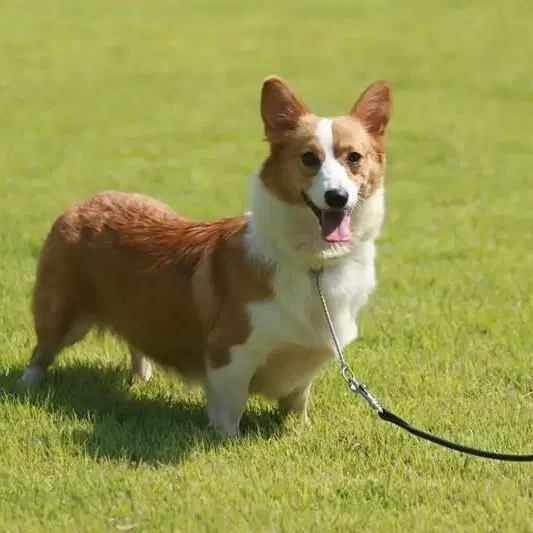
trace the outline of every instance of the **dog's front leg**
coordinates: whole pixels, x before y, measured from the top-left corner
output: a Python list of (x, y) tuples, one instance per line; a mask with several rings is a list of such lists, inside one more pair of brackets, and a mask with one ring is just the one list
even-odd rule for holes
[(208, 421), (223, 434), (233, 437), (239, 435), (239, 425), (247, 401), (250, 382), (257, 367), (257, 359), (247, 345), (236, 345), (229, 350), (229, 358), (226, 365), (218, 366), (213, 366), (211, 357), (207, 356), (207, 382), (206, 387)]

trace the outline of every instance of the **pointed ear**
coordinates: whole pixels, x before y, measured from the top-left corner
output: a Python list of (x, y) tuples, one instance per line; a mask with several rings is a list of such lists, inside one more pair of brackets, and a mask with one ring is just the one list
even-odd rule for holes
[(390, 118), (391, 108), (392, 93), (390, 85), (384, 81), (377, 81), (368, 87), (360, 97), (351, 109), (350, 114), (360, 120), (371, 135), (378, 137), (383, 136)]
[(301, 99), (297, 96), (289, 84), (282, 79), (276, 76), (269, 76), (263, 82), (261, 94), (261, 115), (264, 125), (266, 139), (280, 135), (295, 128), (300, 117), (308, 111), (308, 109)]

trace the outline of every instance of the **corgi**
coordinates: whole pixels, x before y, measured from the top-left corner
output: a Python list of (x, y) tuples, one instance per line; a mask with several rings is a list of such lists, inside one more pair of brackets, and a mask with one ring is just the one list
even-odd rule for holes
[(222, 434), (236, 437), (248, 396), (256, 393), (276, 402), (284, 413), (294, 413), (307, 420), (308, 401), (313, 380), (324, 365), (336, 356), (314, 281), (312, 269), (322, 269), (322, 287), (336, 332), (343, 347), (357, 338), (356, 316), (375, 287), (375, 245), (384, 217), (385, 137), (391, 109), (391, 87), (381, 80), (369, 86), (346, 115), (326, 119), (315, 115), (286, 81), (274, 75), (265, 79), (261, 88), (260, 111), (269, 152), (250, 180), (250, 213), (211, 221), (195, 222), (178, 215), (162, 202), (137, 194), (105, 191), (61, 212), (48, 234), (39, 257), (32, 297), (32, 310), (37, 341), (21, 380), (27, 385), (38, 381), (61, 350), (81, 340), (91, 328), (110, 330), (129, 345), (133, 370), (146, 381), (152, 374), (151, 360), (171, 369), (204, 388), (208, 421)]

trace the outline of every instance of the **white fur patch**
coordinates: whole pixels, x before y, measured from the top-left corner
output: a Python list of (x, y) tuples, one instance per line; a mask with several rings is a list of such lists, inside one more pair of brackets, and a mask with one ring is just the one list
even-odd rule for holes
[(334, 152), (333, 123), (333, 119), (320, 119), (317, 126), (316, 135), (324, 151), (325, 157), (320, 169), (307, 192), (314, 204), (321, 209), (325, 209), (328, 207), (325, 201), (325, 195), (326, 191), (334, 189), (342, 189), (348, 193), (348, 198), (347, 209), (353, 208), (357, 200), (358, 186), (349, 177), (345, 168), (336, 158)]
[[(244, 345), (246, 356), (254, 361), (258, 368), (268, 364), (268, 354), (282, 345), (292, 344), (325, 351), (323, 360), (311, 359), (309, 368), (302, 368), (299, 376), (277, 376), (264, 392), (271, 397), (282, 396), (310, 382), (325, 362), (333, 356), (333, 343), (324, 315), (311, 269), (323, 266), (322, 287), (339, 341), (344, 347), (357, 337), (356, 315), (367, 300), (375, 285), (374, 261), (375, 255), (374, 239), (378, 236), (384, 213), (384, 195), (381, 189), (359, 206), (352, 216), (352, 242), (332, 245), (323, 241), (314, 215), (307, 206), (296, 206), (287, 204), (273, 196), (256, 176), (252, 183), (252, 214), (246, 239), (246, 246), (251, 260), (269, 264), (273, 270), (272, 286), (274, 293), (274, 299), (251, 303), (247, 307), (252, 333)], [(236, 357), (230, 364), (241, 365)]]
[[(262, 373), (271, 377), (268, 382), (262, 381), (259, 393), (274, 399), (285, 396), (297, 389), (308, 386), (325, 362), (333, 358), (334, 344), (326, 322), (316, 285), (316, 279), (310, 272), (290, 263), (278, 263), (272, 282), (275, 295), (273, 299), (248, 304), (247, 309), (252, 333), (243, 345), (232, 347), (229, 364), (221, 368), (208, 369), (208, 380), (211, 385), (211, 392), (208, 396), (210, 421), (232, 435), (238, 425), (238, 418), (246, 400), (250, 380), (258, 369), (263, 368)], [(339, 341), (344, 347), (357, 337), (356, 315), (367, 299), (374, 286), (374, 243), (366, 242), (354, 255), (347, 258), (339, 265), (325, 270), (322, 276), (322, 287)], [(308, 362), (298, 364), (298, 372), (280, 375), (275, 368), (264, 371), (269, 364), (269, 355), (278, 349), (288, 345), (294, 345), (324, 352), (322, 357), (310, 357)], [(290, 349), (285, 356), (290, 357)]]
[(207, 367), (207, 383), (206, 387), (207, 397), (207, 410), (210, 423), (227, 435), (236, 436), (239, 432), (239, 423), (247, 400), (250, 381), (256, 368), (262, 362), (254, 357), (253, 344), (254, 335), (252, 334), (244, 345), (233, 346), (230, 352), (230, 363), (218, 368)]
[(252, 207), (248, 233), (246, 237), (248, 251), (254, 260), (275, 265), (279, 263), (293, 263), (305, 270), (336, 264), (342, 258), (355, 252), (361, 241), (378, 238), (384, 216), (384, 190), (379, 189), (352, 212), (351, 221), (352, 243), (326, 243), (322, 237), (320, 227), (313, 212), (305, 205), (297, 206), (287, 204), (276, 198), (262, 183), (255, 174), (251, 180), (250, 201)]
[[(208, 413), (211, 423), (229, 435), (237, 435), (239, 422), (254, 375), (261, 378), (254, 391), (274, 399), (284, 397), (309, 385), (324, 364), (334, 357), (333, 342), (327, 325), (314, 278), (311, 269), (325, 267), (322, 277), (322, 288), (337, 335), (342, 346), (346, 346), (356, 338), (358, 333), (355, 320), (360, 309), (366, 302), (375, 285), (374, 261), (375, 253), (374, 239), (378, 236), (384, 213), (384, 195), (381, 189), (355, 209), (351, 218), (352, 241), (348, 243), (327, 243), (323, 239), (315, 216), (307, 206), (289, 205), (278, 199), (264, 186), (258, 175), (253, 175), (251, 190), (251, 212), (245, 244), (250, 260), (268, 265), (272, 271), (273, 298), (248, 304), (246, 308), (252, 331), (244, 344), (231, 348), (229, 365), (216, 369), (208, 369), (207, 378)], [(313, 350), (315, 356), (298, 360), (297, 372), (290, 371), (291, 365), (284, 365), (286, 372), (277, 371), (280, 361), (268, 357), (279, 350), (283, 358), (291, 356), (290, 345)], [(345, 179), (338, 170), (330, 142), (327, 171), (317, 179), (327, 183)], [(331, 123), (326, 121), (320, 126), (326, 130), (326, 125)], [(327, 130), (323, 139), (327, 145)], [(349, 182), (343, 167), (339, 164)]]

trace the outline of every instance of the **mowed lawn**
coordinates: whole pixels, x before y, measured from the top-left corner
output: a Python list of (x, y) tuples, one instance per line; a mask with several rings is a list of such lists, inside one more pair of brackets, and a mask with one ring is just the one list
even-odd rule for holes
[(392, 2), (387, 0), (249, 1), (94, 0), (90, 2), (1, 0), (0, 13), (0, 532), (181, 532), (448, 531), (533, 531), (533, 465), (497, 463), (471, 458), (422, 442), (379, 420), (360, 399), (350, 395), (332, 364), (317, 380), (311, 404), (312, 425), (305, 429), (292, 420), (283, 425), (271, 404), (254, 399), (244, 419), (245, 436), (233, 442), (215, 438), (206, 426), (201, 394), (160, 370), (150, 384), (129, 383), (127, 353), (121, 342), (93, 337), (62, 354), (44, 383), (28, 395), (17, 384), (34, 342), (28, 303), (38, 250), (56, 214), (67, 205), (103, 189), (133, 190), (158, 197), (182, 213), (196, 218), (219, 217), (245, 210), (248, 178), (266, 152), (258, 108), (260, 82), (272, 72), (288, 78), (318, 114), (342, 114), (372, 80), (386, 78), (393, 84), (395, 104), (389, 139), (388, 212), (378, 256), (379, 287), (360, 317), (361, 339), (347, 352), (357, 374), (388, 407), (425, 428), (462, 442), (497, 450), (533, 453), (533, 188), (532, 184), (533, 150), (533, 4), (525, 0), (459, 2), (454, 0)]

